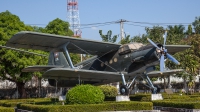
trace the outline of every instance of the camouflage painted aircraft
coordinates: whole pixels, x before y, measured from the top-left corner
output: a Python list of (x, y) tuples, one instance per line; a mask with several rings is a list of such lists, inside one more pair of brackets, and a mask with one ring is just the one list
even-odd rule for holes
[[(95, 41), (65, 36), (56, 35), (41, 33), (23, 31), (14, 35), (6, 44), (7, 47), (16, 48), (16, 49), (21, 48), (26, 49), (41, 50), (45, 51), (50, 52), (48, 63), (48, 65), (42, 65), (30, 66), (22, 70), (22, 72), (31, 72), (40, 71), (44, 72), (43, 77), (49, 80), (50, 85), (54, 86), (63, 87), (71, 87), (81, 83), (88, 84), (98, 85), (105, 84), (122, 81), (122, 85), (120, 87), (120, 93), (126, 96), (129, 92), (129, 89), (134, 82), (137, 77), (142, 78), (147, 81), (149, 87), (152, 89), (153, 93), (156, 93), (157, 89), (151, 81), (149, 77), (173, 74), (184, 70), (180, 69), (170, 70), (165, 70), (164, 62), (167, 58), (177, 64), (180, 64), (174, 57), (170, 55), (185, 50), (191, 46), (185, 45), (165, 45), (166, 37), (164, 39), (164, 44), (157, 44), (148, 38), (150, 44), (146, 45), (139, 43), (132, 43), (123, 45), (119, 44), (104, 42)], [(75, 65), (73, 64), (69, 53), (88, 54), (93, 56), (93, 57)], [(160, 62), (160, 71), (155, 71), (155, 66), (159, 64)]]

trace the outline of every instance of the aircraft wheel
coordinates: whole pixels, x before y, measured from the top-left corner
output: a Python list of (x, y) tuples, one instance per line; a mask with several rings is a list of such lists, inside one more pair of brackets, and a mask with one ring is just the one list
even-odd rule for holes
[(123, 95), (128, 95), (129, 94), (129, 90), (127, 86), (123, 85), (120, 87), (120, 94)]
[(157, 87), (151, 89), (152, 93), (153, 94), (157, 94)]

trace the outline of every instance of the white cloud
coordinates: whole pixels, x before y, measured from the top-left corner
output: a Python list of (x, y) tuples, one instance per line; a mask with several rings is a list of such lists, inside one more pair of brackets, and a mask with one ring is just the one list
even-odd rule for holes
[(97, 30), (99, 28), (95, 27), (91, 27), (92, 30)]

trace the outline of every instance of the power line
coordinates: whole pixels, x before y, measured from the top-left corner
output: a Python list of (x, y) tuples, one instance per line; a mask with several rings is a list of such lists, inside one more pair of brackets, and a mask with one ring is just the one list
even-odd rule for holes
[(158, 23), (144, 22), (139, 22), (127, 21), (133, 23), (146, 24), (155, 25), (153, 24), (164, 25), (183, 25), (184, 24), (191, 25), (193, 23)]
[(116, 23), (116, 21), (112, 21), (110, 22), (98, 23), (85, 24), (81, 24), (81, 26), (88, 26), (93, 25), (106, 24), (110, 24), (108, 23), (112, 24)]
[(113, 24), (118, 24), (116, 23), (110, 23), (108, 24), (104, 24), (100, 25), (88, 26), (82, 27), (79, 29), (91, 28), (92, 27), (96, 27), (105, 26)]
[(144, 27), (148, 27), (150, 26), (145, 26), (133, 24), (129, 23), (125, 23), (125, 24), (135, 26)]
[[(165, 26), (176, 25), (180, 25), (187, 26), (193, 24), (191, 23), (158, 23), (144, 22), (137, 22), (125, 20), (126, 22), (124, 24), (136, 26), (143, 27), (148, 27), (150, 27), (145, 25), (145, 26), (144, 25), (144, 24), (151, 25), (156, 25)], [(83, 27), (79, 28), (82, 29), (94, 27), (107, 26), (105, 25), (117, 24), (120, 22), (118, 21), (109, 21), (111, 22), (96, 23), (82, 24), (79, 25)], [(37, 25), (44, 26), (48, 24), (26, 24), (29, 25)]]

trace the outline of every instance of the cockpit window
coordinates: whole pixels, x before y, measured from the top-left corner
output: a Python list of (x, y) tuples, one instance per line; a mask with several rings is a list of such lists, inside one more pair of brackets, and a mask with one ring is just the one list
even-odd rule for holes
[(119, 50), (119, 54), (121, 55), (129, 53), (132, 51), (136, 50), (143, 46), (143, 44), (141, 43), (129, 43), (131, 44), (126, 44), (121, 46)]

